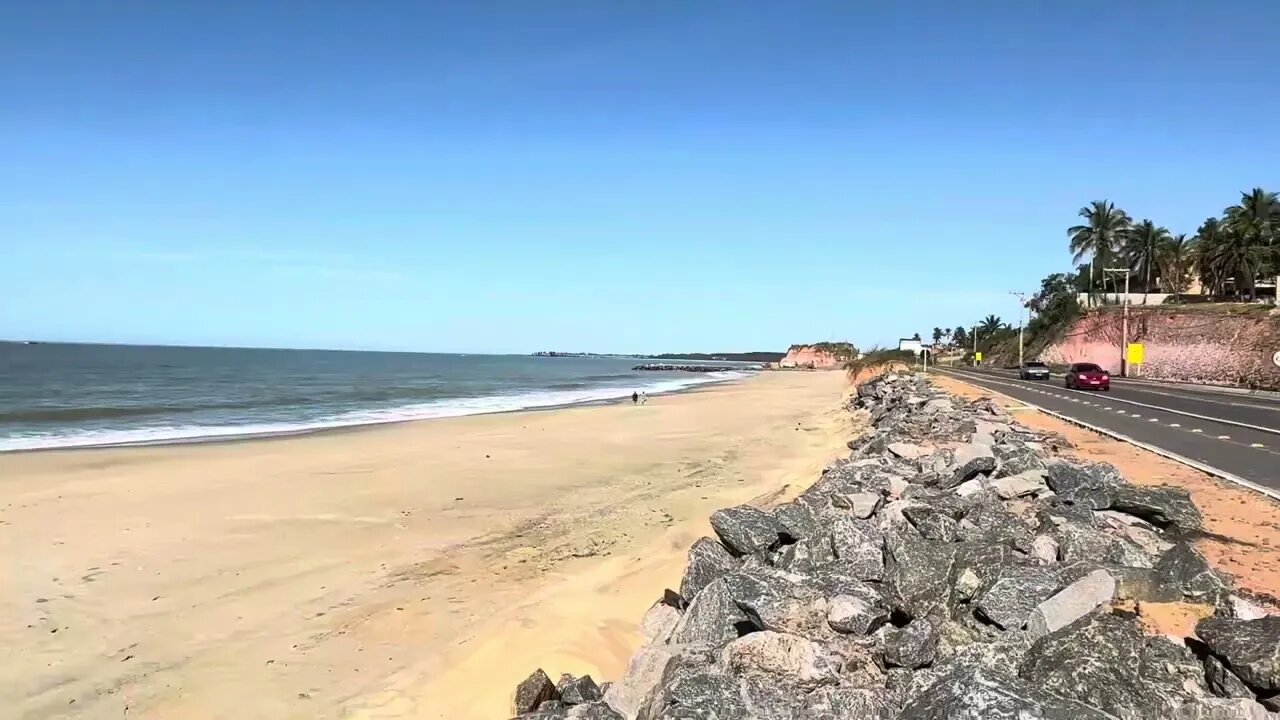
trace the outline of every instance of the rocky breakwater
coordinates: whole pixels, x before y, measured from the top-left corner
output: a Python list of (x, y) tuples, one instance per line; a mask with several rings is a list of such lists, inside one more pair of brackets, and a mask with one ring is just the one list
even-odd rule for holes
[(706, 373), (739, 371), (759, 369), (760, 365), (740, 365), (736, 366), (728, 365), (688, 364), (651, 363), (638, 365), (632, 368), (633, 371), (657, 371)]
[[(890, 375), (859, 386), (852, 406), (869, 413), (872, 429), (850, 444), (851, 456), (831, 466), (799, 498), (769, 510), (744, 505), (720, 510), (710, 520), (718, 539), (703, 538), (692, 546), (678, 591), (667, 590), (642, 619), (648, 642), (632, 659), (627, 673), (598, 695), (565, 692), (585, 681), (567, 676), (558, 686), (539, 670), (516, 690), (514, 712), (521, 718), (677, 719), (694, 718), (779, 720), (869, 718), (885, 720), (1002, 719), (1104, 720), (1150, 718), (1268, 718), (1280, 702), (1280, 617), (1266, 617), (1260, 606), (1237, 594), (1192, 546), (1201, 517), (1182, 489), (1131, 486), (1110, 466), (1055, 459), (1050, 450), (1065, 441), (1025, 429), (990, 402), (970, 403), (945, 395), (914, 375)], [(1193, 619), (1186, 632), (1161, 634), (1151, 621), (1172, 608)]]

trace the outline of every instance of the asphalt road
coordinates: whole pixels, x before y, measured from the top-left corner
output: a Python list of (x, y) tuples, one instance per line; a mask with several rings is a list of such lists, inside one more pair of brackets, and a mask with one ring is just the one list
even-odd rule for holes
[(1280, 397), (1259, 395), (1235, 395), (1178, 386), (1113, 380), (1110, 392), (1065, 389), (1060, 375), (1047, 382), (1018, 380), (1016, 371), (941, 368), (941, 372), (1087, 424), (1102, 428), (1203, 464), (1223, 473), (1280, 492)]

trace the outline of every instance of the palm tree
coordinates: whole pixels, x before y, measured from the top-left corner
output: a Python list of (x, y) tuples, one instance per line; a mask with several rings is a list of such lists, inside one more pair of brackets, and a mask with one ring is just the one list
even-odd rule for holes
[(1081, 208), (1078, 215), (1086, 220), (1085, 224), (1071, 227), (1067, 231), (1074, 262), (1078, 262), (1086, 255), (1090, 255), (1089, 288), (1090, 299), (1093, 294), (1093, 277), (1098, 266), (1105, 268), (1122, 242), (1130, 227), (1131, 220), (1127, 214), (1109, 201), (1101, 200)]
[(1123, 245), (1120, 250), (1132, 273), (1144, 278), (1143, 293), (1145, 306), (1151, 283), (1151, 275), (1153, 266), (1157, 265), (1159, 248), (1170, 240), (1171, 236), (1167, 228), (1157, 226), (1149, 219), (1145, 219), (1136, 225), (1125, 235)]
[(1184, 234), (1180, 234), (1169, 238), (1157, 249), (1157, 262), (1170, 291), (1177, 297), (1185, 293), (1189, 283), (1189, 275), (1192, 265), (1192, 259), (1196, 251), (1195, 242)]
[(1237, 204), (1225, 209), (1226, 226), (1230, 233), (1240, 236), (1240, 242), (1247, 246), (1258, 248), (1261, 262), (1274, 272), (1280, 273), (1280, 203), (1275, 192), (1269, 192), (1257, 187), (1247, 193), (1241, 193), (1241, 201)]
[(1213, 217), (1205, 219), (1195, 234), (1192, 258), (1202, 284), (1208, 287), (1210, 296), (1220, 296), (1223, 292), (1223, 286), (1226, 274), (1219, 260), (1220, 250), (1227, 241), (1227, 233), (1220, 219)]
[(979, 332), (984, 335), (989, 336), (1003, 328), (1003, 324), (1000, 318), (994, 315), (989, 315), (982, 320), (978, 327)]
[(940, 343), (945, 333), (940, 327), (934, 327), (932, 333), (932, 338), (935, 345)]

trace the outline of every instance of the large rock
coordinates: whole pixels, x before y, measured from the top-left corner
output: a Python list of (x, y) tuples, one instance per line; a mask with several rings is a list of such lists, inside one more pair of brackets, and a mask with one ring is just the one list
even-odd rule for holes
[(883, 657), (886, 665), (915, 669), (929, 665), (933, 662), (936, 655), (938, 639), (937, 632), (927, 620), (917, 618), (902, 628), (889, 629), (884, 635)]
[(773, 510), (773, 515), (781, 526), (783, 534), (797, 540), (814, 537), (819, 534), (822, 530), (816, 514), (808, 501), (798, 499), (778, 506)]
[(894, 720), (896, 716), (896, 709), (887, 691), (877, 688), (864, 688), (824, 686), (809, 694), (806, 700), (806, 704), (798, 718), (817, 720)]
[(742, 505), (716, 511), (710, 518), (711, 525), (723, 544), (730, 550), (739, 555), (746, 555), (769, 550), (778, 545), (785, 530), (774, 516), (750, 505)]
[(556, 691), (560, 700), (567, 706), (578, 705), (600, 701), (604, 697), (599, 687), (589, 675), (578, 677), (572, 675), (564, 674), (556, 687)]
[(1277, 716), (1261, 704), (1251, 699), (1200, 698), (1179, 708), (1175, 714), (1171, 716), (1171, 720), (1277, 720)]
[(669, 669), (662, 682), (645, 702), (636, 716), (638, 720), (677, 720), (685, 718), (747, 718), (747, 710), (738, 680), (730, 675), (708, 668), (691, 667), (688, 671), (673, 672)]
[(515, 691), (512, 703), (513, 714), (518, 715), (534, 712), (544, 702), (556, 699), (556, 687), (547, 674), (539, 668), (518, 685)]
[(835, 684), (838, 679), (838, 666), (832, 657), (821, 645), (803, 637), (770, 631), (752, 633), (728, 643), (721, 652), (722, 663), (727, 669), (736, 673), (760, 673), (772, 676), (778, 681), (789, 686), (809, 690), (825, 684)]
[(837, 508), (849, 510), (856, 518), (863, 519), (871, 517), (880, 506), (883, 500), (883, 495), (876, 493), (852, 493), (850, 494), (836, 494), (832, 496), (832, 505)]
[(620, 681), (610, 684), (604, 693), (605, 702), (615, 711), (629, 720), (634, 720), (644, 703), (661, 683), (667, 668), (678, 655), (678, 651), (672, 647), (660, 645), (648, 645), (641, 648), (630, 660), (627, 672)]
[(1038, 494), (1048, 490), (1044, 480), (1044, 473), (1040, 470), (1029, 470), (1019, 474), (1006, 476), (992, 480), (990, 484), (995, 493), (1002, 499), (1009, 499)]
[(1173, 714), (1179, 707), (1205, 695), (1201, 668), (1189, 650), (1161, 636), (1147, 636), (1135, 617), (1100, 613), (1083, 618), (1042, 638), (1032, 645), (1019, 671), (1020, 676), (1053, 695), (1075, 700), (1119, 718), (1165, 718)]
[(775, 576), (734, 575), (726, 578), (730, 593), (738, 607), (757, 629), (789, 633), (813, 639), (828, 639), (834, 635), (827, 623), (827, 602), (822, 589), (814, 584), (790, 582), (787, 578)]
[(1022, 567), (1010, 569), (985, 592), (977, 600), (975, 604), (980, 615), (1005, 630), (1017, 630), (1025, 626), (1032, 612), (1059, 588), (1059, 577), (1056, 572), (1042, 567)]
[(883, 534), (872, 525), (846, 518), (839, 518), (832, 525), (832, 545), (841, 567), (851, 574), (863, 580), (879, 580), (883, 578), (885, 569), (884, 546), (885, 542)]
[(1201, 515), (1185, 489), (1165, 486), (1155, 487), (1138, 487), (1126, 483), (1117, 486), (1110, 490), (1110, 509), (1133, 515), (1162, 528), (1171, 527), (1184, 532), (1198, 530), (1201, 525)]
[(959, 535), (959, 526), (956, 520), (942, 510), (928, 505), (910, 505), (902, 509), (903, 516), (915, 527), (923, 538), (937, 542), (946, 543), (955, 542)]
[(669, 638), (680, 618), (680, 612), (674, 606), (662, 601), (658, 601), (648, 610), (641, 620), (641, 632), (650, 642), (665, 643)]
[(895, 442), (887, 444), (887, 450), (897, 457), (909, 460), (915, 460), (929, 455), (932, 451), (931, 449), (923, 446), (905, 442)]
[(700, 592), (690, 604), (674, 628), (669, 642), (676, 644), (699, 644), (718, 645), (733, 639), (751, 627), (751, 623), (735, 602), (726, 577), (715, 580)]
[(924, 618), (934, 610), (945, 609), (949, 604), (952, 585), (950, 581), (956, 545), (939, 545), (905, 532), (898, 532), (888, 535), (886, 542), (888, 560), (884, 580), (889, 589), (890, 600), (896, 608), (912, 618)]
[(1116, 583), (1111, 574), (1104, 570), (1097, 570), (1076, 581), (1038, 605), (1028, 618), (1027, 629), (1032, 636), (1037, 638), (1065, 627), (1088, 614), (1103, 604), (1111, 602), (1116, 592)]
[(837, 632), (858, 635), (865, 635), (873, 631), (888, 621), (890, 614), (888, 607), (884, 603), (881, 594), (867, 585), (861, 591), (844, 593), (831, 597), (827, 603), (827, 619), (829, 626)]
[(698, 540), (691, 546), (680, 586), (680, 595), (687, 601), (691, 601), (708, 585), (715, 580), (736, 570), (740, 566), (738, 562), (723, 545), (713, 539), (704, 537)]
[(773, 562), (775, 567), (792, 572), (806, 574), (814, 572), (836, 560), (831, 534), (826, 534), (802, 539), (797, 542), (783, 546), (775, 554)]
[(999, 462), (999, 468), (993, 476), (997, 478), (1021, 474), (1029, 471), (1044, 470), (1045, 464), (1037, 453), (1024, 445), (1013, 445), (1005, 443), (1000, 443), (993, 447), (993, 451)]
[(1038, 535), (1033, 539), (1030, 554), (1035, 561), (1043, 565), (1051, 565), (1057, 563), (1059, 558), (1059, 543), (1052, 536), (1046, 535)]
[(1125, 482), (1114, 466), (1103, 463), (1086, 463), (1059, 460), (1049, 464), (1046, 473), (1046, 483), (1056, 494), (1069, 498), (1086, 495), (1091, 491), (1106, 491), (1121, 485)]
[(564, 717), (578, 720), (625, 720), (624, 716), (614, 710), (606, 702), (594, 702), (570, 707)]
[(988, 475), (995, 471), (998, 463), (990, 445), (972, 443), (956, 448), (954, 459), (955, 466), (950, 477), (944, 481), (943, 486), (947, 488), (952, 488), (981, 474)]
[(1059, 698), (1003, 671), (966, 665), (957, 665), (920, 692), (913, 692), (898, 716), (899, 720), (1115, 720), (1115, 718), (1071, 700)]
[(1203, 556), (1188, 543), (1183, 542), (1176, 545), (1162, 556), (1156, 564), (1154, 569), (1160, 581), (1169, 587), (1178, 589), (1187, 598), (1216, 605), (1229, 594), (1230, 589), (1226, 581), (1211, 568)]
[(1229, 669), (1217, 658), (1210, 654), (1205, 657), (1204, 662), (1206, 682), (1211, 691), (1217, 696), (1227, 698), (1244, 698), (1253, 699), (1255, 695), (1242, 680)]
[(1280, 693), (1280, 615), (1251, 620), (1240, 620), (1217, 617), (1207, 618), (1197, 623), (1196, 634), (1225, 665), (1248, 685), (1264, 694)]

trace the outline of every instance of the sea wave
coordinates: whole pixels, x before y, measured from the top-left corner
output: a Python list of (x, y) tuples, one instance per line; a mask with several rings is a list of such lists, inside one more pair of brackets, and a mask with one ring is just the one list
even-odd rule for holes
[[(556, 390), (467, 398), (456, 398), (409, 404), (387, 409), (346, 411), (306, 421), (205, 425), (174, 425), (141, 427), (125, 429), (78, 429), (49, 432), (33, 432), (0, 438), (0, 452), (62, 448), (162, 444), (298, 434), (323, 430), (421, 420), (595, 403), (629, 397), (632, 387), (595, 387), (570, 390)], [(692, 378), (670, 379), (640, 384), (633, 389), (653, 394), (670, 393), (698, 386), (748, 377), (754, 373), (733, 371), (712, 373)]]

